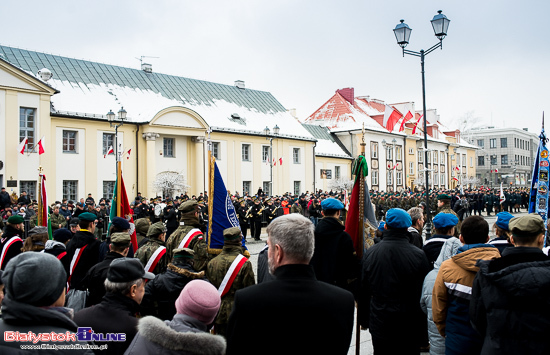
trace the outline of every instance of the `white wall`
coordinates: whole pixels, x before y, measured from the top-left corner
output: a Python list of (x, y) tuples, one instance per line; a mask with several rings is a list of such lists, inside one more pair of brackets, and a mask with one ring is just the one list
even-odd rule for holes
[[(18, 177), (20, 181), (38, 180), (39, 156), (36, 149), (36, 153), (32, 153), (29, 155), (26, 153), (23, 155), (16, 153), (18, 157)], [(41, 116), (40, 107), (40, 96), (35, 94), (18, 93), (18, 107), (36, 108), (35, 120), (34, 143), (36, 145), (42, 136), (42, 132), (40, 132), (40, 127), (39, 120)], [(19, 128), (19, 111), (18, 109), (16, 119), (10, 119), (10, 124), (16, 124)], [(53, 145), (53, 142), (46, 142), (47, 146), (49, 144)], [(19, 129), (17, 129), (15, 134), (19, 135)], [(19, 139), (17, 139), (18, 143)]]
[[(85, 152), (85, 146), (86, 138), (84, 129), (67, 128), (61, 127), (56, 127), (55, 138), (56, 136), (55, 153), (56, 158), (55, 167), (57, 173), (56, 186), (56, 191), (55, 196), (48, 197), (49, 200), (61, 200), (63, 197), (63, 180), (78, 180), (78, 187), (77, 198), (88, 196), (87, 193), (92, 191), (85, 191), (86, 171), (86, 155), (95, 153)], [(77, 146), (76, 153), (63, 153), (63, 131), (64, 129), (78, 132), (77, 133)], [(113, 162), (113, 164), (113, 170), (115, 167)]]

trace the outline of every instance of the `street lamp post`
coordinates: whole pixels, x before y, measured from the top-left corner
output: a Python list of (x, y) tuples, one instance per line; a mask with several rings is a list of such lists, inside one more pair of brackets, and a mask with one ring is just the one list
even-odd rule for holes
[(270, 152), (269, 156), (270, 172), (270, 188), (269, 195), (273, 195), (273, 156), (272, 152), (273, 148), (273, 143), (272, 143), (274, 138), (279, 135), (280, 131), (280, 129), (277, 124), (273, 128), (273, 135), (269, 134), (271, 133), (270, 129), (266, 126), (263, 131), (263, 132), (266, 137), (266, 139), (269, 139), (270, 143)]
[[(424, 140), (424, 151), (425, 161), (427, 164), (428, 158), (427, 131), (425, 85), (425, 70), (424, 68), (425, 56), (438, 48), (442, 48), (442, 41), (446, 36), (450, 21), (439, 9), (438, 13), (431, 21), (435, 36), (439, 39), (439, 42), (425, 51), (421, 50), (418, 52), (404, 49), (408, 44), (412, 30), (403, 20), (395, 27), (394, 32), (398, 45), (402, 48), (403, 56), (406, 54), (420, 57), (421, 61), (422, 94), (423, 108)], [(429, 201), (429, 181), (427, 167), (425, 172), (426, 186), (426, 210), (427, 214), (426, 229), (426, 236), (427, 238), (431, 237), (431, 217)]]

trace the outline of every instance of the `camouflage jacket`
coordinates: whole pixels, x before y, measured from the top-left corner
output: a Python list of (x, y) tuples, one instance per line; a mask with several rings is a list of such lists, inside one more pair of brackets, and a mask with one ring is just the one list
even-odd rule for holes
[[(214, 324), (227, 324), (233, 305), (235, 292), (238, 290), (255, 284), (255, 278), (251, 262), (248, 260), (241, 268), (233, 282), (229, 290), (222, 299), (221, 305)], [(207, 279), (217, 288), (219, 288), (224, 278), (232, 263), (238, 255), (244, 252), (244, 248), (234, 245), (224, 246), (222, 252), (208, 263), (206, 274)]]
[[(194, 268), (198, 271), (205, 270), (209, 259), (207, 251), (206, 237), (201, 233), (194, 237), (187, 247), (195, 251), (194, 259)], [(184, 225), (180, 225), (170, 236), (166, 243), (168, 260), (172, 260), (174, 250), (178, 248), (180, 243), (190, 230), (199, 227), (188, 224)]]
[[(164, 242), (157, 238), (150, 238), (146, 243), (137, 250), (134, 256), (135, 258), (139, 259), (143, 266), (145, 267), (152, 256), (159, 247), (165, 247), (165, 242)], [(169, 260), (166, 252), (161, 258), (153, 270), (150, 271), (156, 275), (162, 273), (166, 271), (167, 265)]]
[(59, 226), (60, 224), (62, 229), (66, 224), (66, 219), (63, 215), (59, 214), (52, 213), (50, 216), (51, 226), (52, 224), (52, 230), (55, 230), (60, 228)]

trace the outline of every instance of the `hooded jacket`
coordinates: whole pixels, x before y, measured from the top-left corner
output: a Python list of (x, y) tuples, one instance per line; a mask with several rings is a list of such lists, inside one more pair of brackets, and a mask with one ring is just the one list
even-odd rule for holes
[(445, 339), (440, 334), (433, 320), (432, 309), (432, 292), (439, 269), (442, 263), (456, 254), (458, 249), (463, 245), (458, 238), (451, 237), (443, 244), (439, 256), (434, 264), (434, 269), (429, 272), (424, 281), (420, 303), (423, 312), (427, 315), (428, 323), (428, 333), (430, 344), (430, 355), (445, 355)]
[(225, 354), (226, 342), (222, 336), (208, 333), (205, 325), (192, 317), (181, 314), (177, 314), (172, 321), (168, 321), (164, 322), (152, 316), (148, 316), (140, 319), (138, 326), (138, 333), (124, 354), (171, 354), (220, 355)]
[(489, 261), (481, 260), (478, 264), (480, 268), (474, 282), (470, 307), (470, 316), (474, 328), (479, 331), (484, 338), (481, 354), (550, 354), (550, 344), (547, 338), (550, 327), (550, 259), (538, 248), (525, 247), (505, 248), (501, 258)]
[(436, 278), (433, 290), (432, 307), (433, 320), (442, 336), (446, 337), (446, 354), (475, 354), (480, 352), (482, 340), (479, 335), (472, 327), (470, 323), (469, 310), (472, 286), (476, 274), (479, 269), (476, 265), (477, 261), (481, 259), (488, 260), (501, 257), (497, 248), (488, 244), (467, 244), (458, 249), (458, 254), (442, 263)]

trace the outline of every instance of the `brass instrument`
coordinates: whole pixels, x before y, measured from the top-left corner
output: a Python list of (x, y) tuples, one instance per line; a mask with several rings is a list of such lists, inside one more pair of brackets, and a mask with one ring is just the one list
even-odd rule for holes
[(262, 206), (262, 207), (257, 213), (258, 216), (261, 216), (261, 214), (263, 211), (264, 209), (265, 211), (265, 206)]
[(280, 209), (280, 206), (279, 206), (275, 207), (275, 209), (270, 213), (273, 215), (275, 215), (275, 211), (276, 212), (279, 207)]
[(247, 211), (246, 216), (245, 214), (245, 219), (248, 219), (250, 216), (251, 209), (254, 207), (252, 205)]

